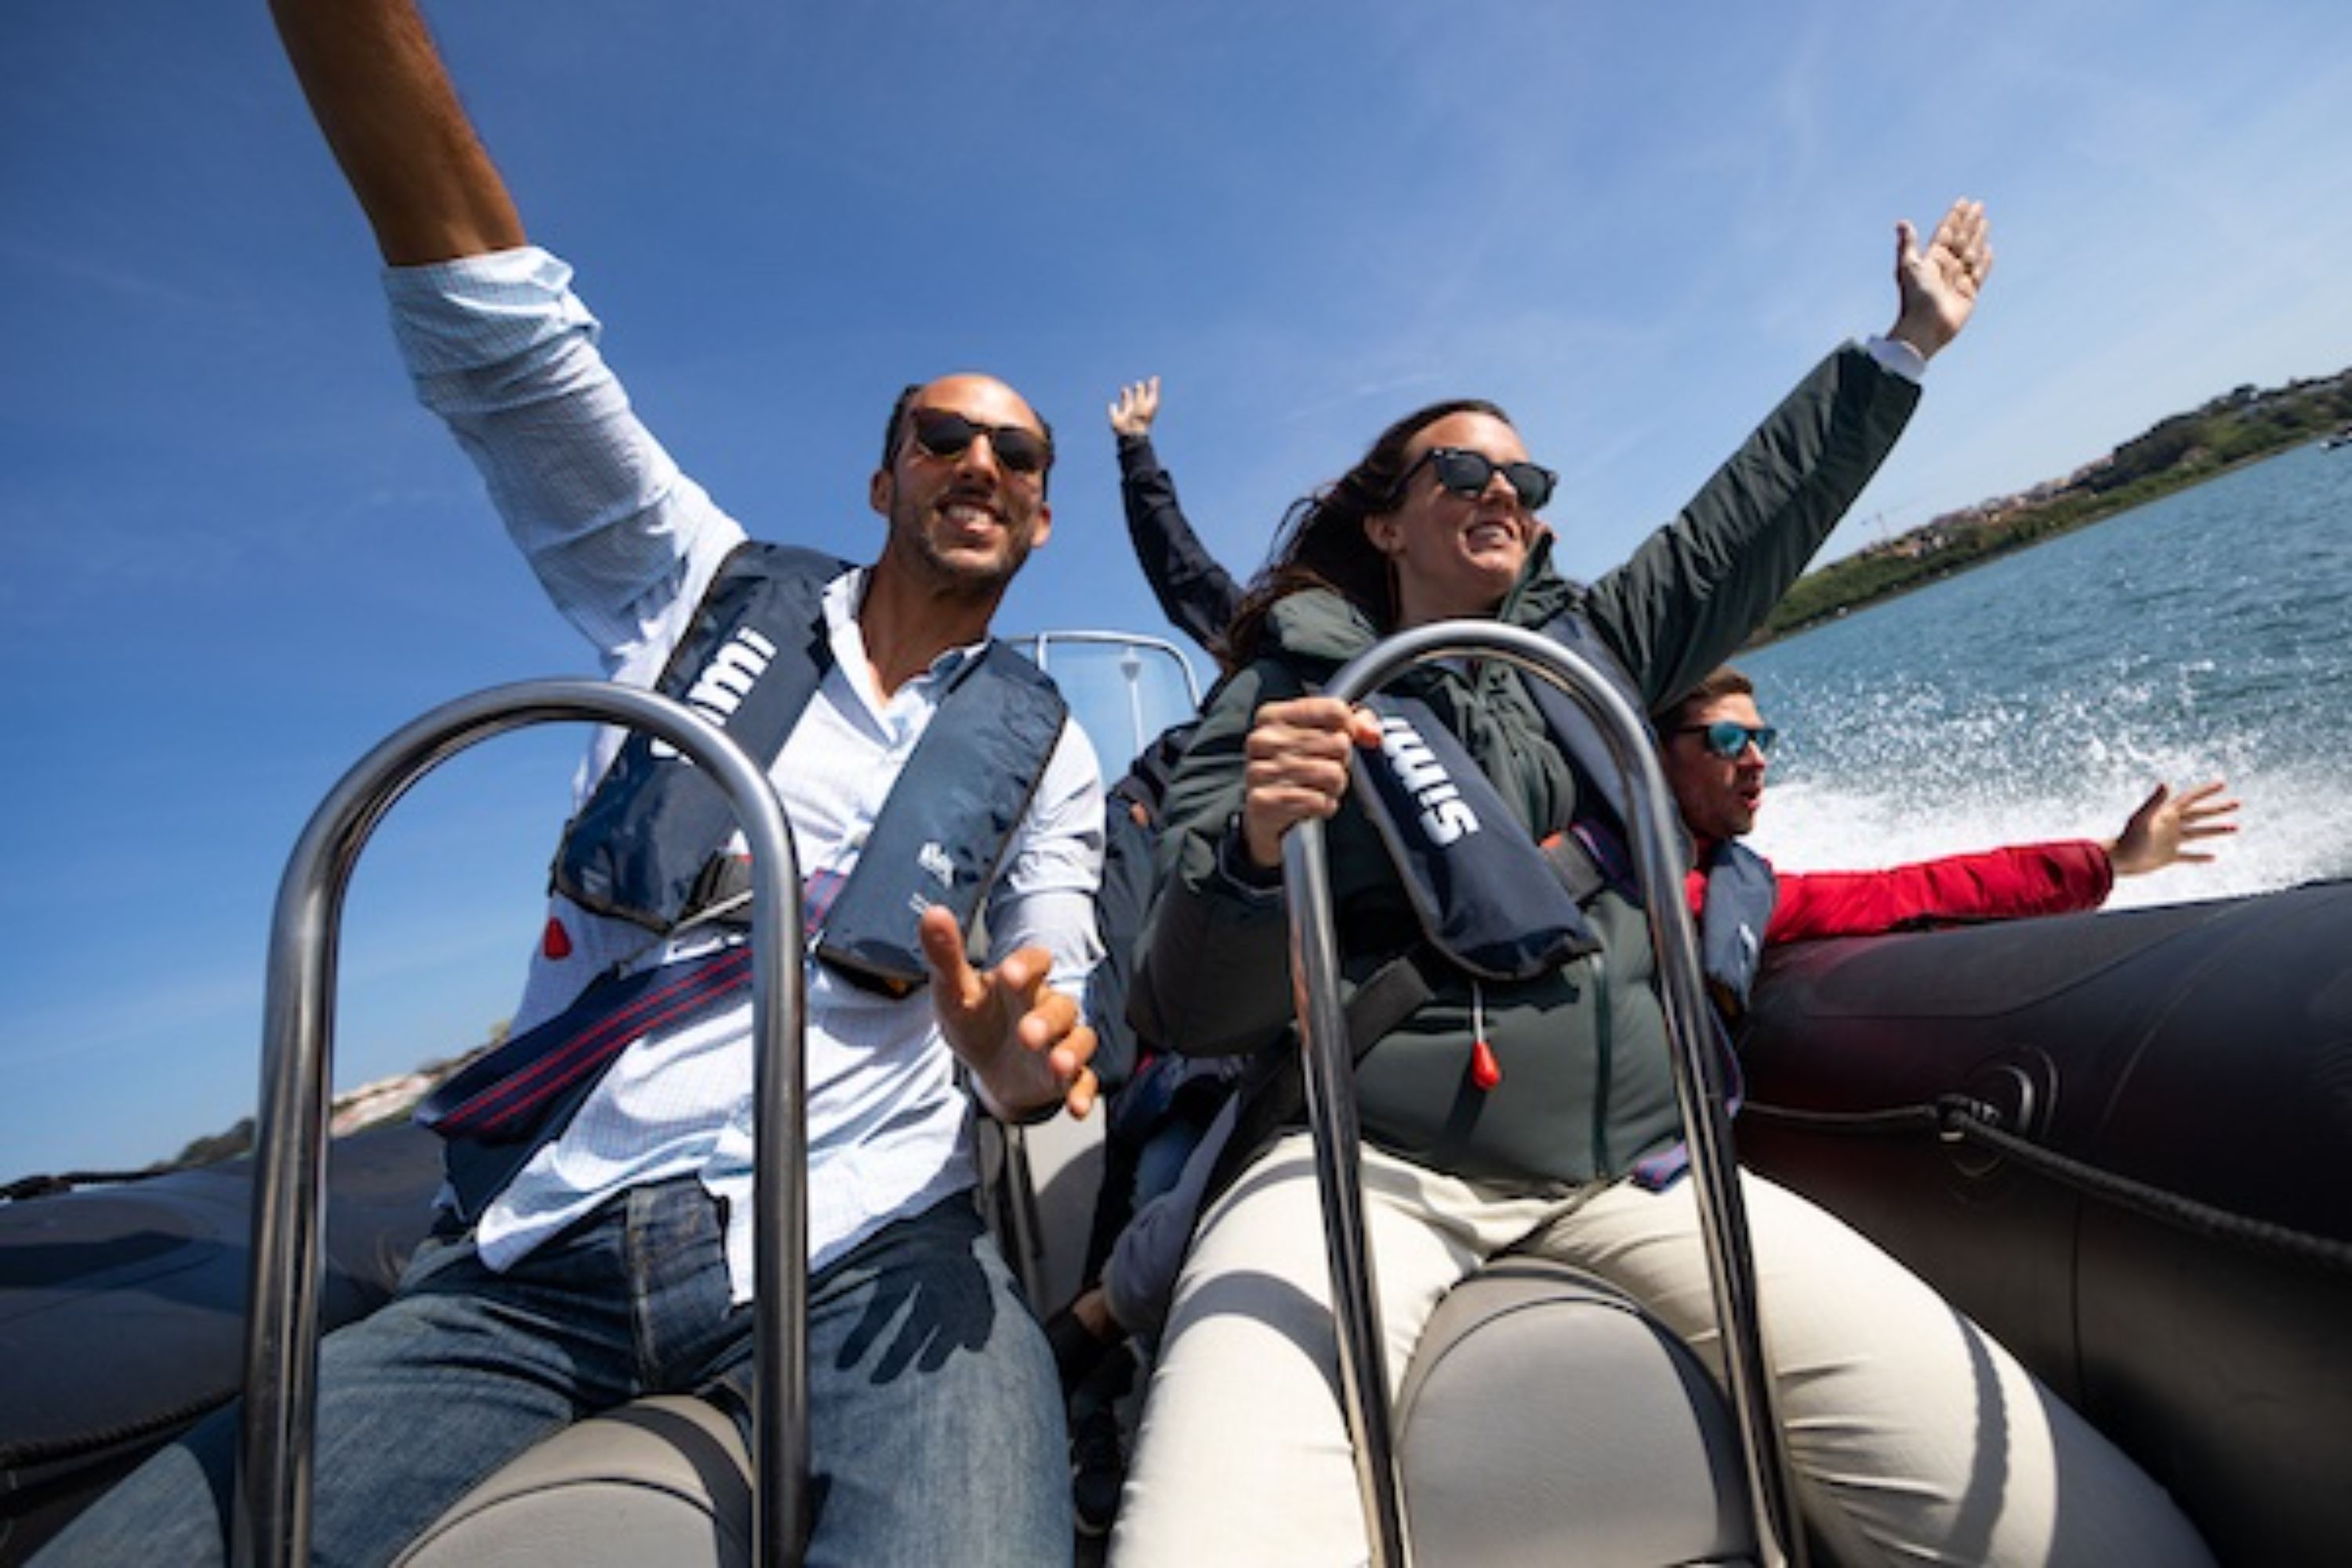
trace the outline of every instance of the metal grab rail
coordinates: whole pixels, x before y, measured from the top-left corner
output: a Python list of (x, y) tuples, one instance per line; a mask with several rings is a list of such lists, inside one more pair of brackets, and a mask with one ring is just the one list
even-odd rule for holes
[[(1587, 660), (1537, 633), (1491, 621), (1458, 620), (1428, 625), (1388, 637), (1340, 668), (1324, 694), (1353, 703), (1414, 663), (1453, 657), (1495, 658), (1561, 688), (1595, 723), (1628, 787), (1633, 846), (1658, 970), (1682, 1118), (1759, 1542), (1767, 1567), (1802, 1561), (1802, 1538), (1762, 1350), (1750, 1240), (1731, 1146), (1730, 1119), (1716, 1055), (1706, 1047), (1709, 1007), (1677, 856), (1678, 816), (1643, 720)], [(1353, 1062), (1340, 993), (1324, 823), (1310, 818), (1285, 834), (1283, 858), (1309, 1120), (1332, 1273), (1342, 1403), (1353, 1444), (1371, 1562), (1392, 1568), (1410, 1562), (1378, 1304), (1364, 1223)]]
[(764, 772), (716, 726), (679, 702), (648, 691), (583, 679), (551, 679), (507, 685), (453, 701), (408, 724), (375, 747), (336, 784), (303, 830), (280, 881), (270, 941), (260, 1110), (257, 1131), (248, 1327), (232, 1539), (234, 1563), (290, 1568), (310, 1563), (311, 1476), (335, 969), (344, 889), (368, 837), (394, 803), (434, 767), (478, 742), (538, 722), (589, 721), (645, 729), (689, 757), (730, 800), (752, 851), (755, 1164), (753, 1560), (764, 1567), (799, 1557), (807, 1531), (806, 1241), (803, 952), (798, 864), (783, 812)]

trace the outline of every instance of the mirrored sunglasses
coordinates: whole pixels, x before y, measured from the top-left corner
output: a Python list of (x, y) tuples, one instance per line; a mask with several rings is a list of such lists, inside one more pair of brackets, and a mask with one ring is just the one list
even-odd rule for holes
[(1777, 728), (1767, 726), (1751, 728), (1731, 721), (1725, 720), (1705, 724), (1692, 724), (1679, 727), (1675, 733), (1696, 733), (1703, 735), (1706, 750), (1724, 760), (1738, 760), (1752, 742), (1761, 755), (1769, 756), (1778, 742)]

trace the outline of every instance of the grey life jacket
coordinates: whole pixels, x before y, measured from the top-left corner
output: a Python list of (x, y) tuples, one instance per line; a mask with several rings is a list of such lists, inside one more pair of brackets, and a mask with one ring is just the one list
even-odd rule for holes
[(1760, 962), (1762, 943), (1777, 899), (1777, 882), (1769, 863), (1737, 840), (1715, 845), (1704, 860), (1705, 888), (1699, 926), (1702, 967), (1720, 1003), (1735, 1013), (1746, 1009)]
[[(1066, 705), (1049, 679), (1024, 657), (994, 640), (953, 673), (937, 710), (893, 786), (852, 871), (810, 929), (815, 955), (854, 983), (898, 996), (925, 983), (929, 972), (917, 938), (920, 913), (933, 903), (948, 907), (967, 933), (1065, 725)], [(554, 888), (584, 908), (663, 932), (731, 900), (747, 882), (740, 858), (724, 853), (737, 824), (723, 793), (674, 749), (640, 731), (627, 741), (565, 833), (551, 874)], [(750, 756), (772, 765), (833, 662), (822, 605), (824, 590), (849, 563), (813, 551), (753, 542), (740, 546), (723, 563), (655, 687), (717, 721)]]

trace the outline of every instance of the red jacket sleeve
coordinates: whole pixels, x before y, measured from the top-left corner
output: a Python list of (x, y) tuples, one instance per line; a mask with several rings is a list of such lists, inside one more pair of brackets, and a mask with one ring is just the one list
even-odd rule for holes
[(1870, 934), (1944, 923), (1993, 921), (2092, 910), (2105, 900), (2114, 875), (2103, 846), (2084, 839), (2019, 846), (1872, 871), (1777, 874), (1778, 898), (1765, 937), (1766, 943)]

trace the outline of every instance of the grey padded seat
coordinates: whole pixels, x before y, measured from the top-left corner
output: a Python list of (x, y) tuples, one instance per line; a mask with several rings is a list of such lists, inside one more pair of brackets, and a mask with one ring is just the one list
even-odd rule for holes
[(640, 1568), (646, 1565), (738, 1568), (749, 1563), (751, 1509), (748, 1454), (731, 1418), (699, 1398), (667, 1396), (645, 1399), (569, 1427), (515, 1459), (463, 1498), (398, 1559), (396, 1568)]
[(1433, 1568), (1510, 1568), (1514, 1564), (1643, 1565), (1751, 1563), (1756, 1554), (1737, 1428), (1717, 1387), (1690, 1350), (1615, 1288), (1564, 1265), (1531, 1258), (1504, 1258), (1455, 1289), (1433, 1313), (1399, 1396), (1397, 1442), (1415, 1560)]
[[(1434, 1568), (1507, 1568), (1514, 1563), (1675, 1565), (1754, 1560), (1735, 1430), (1716, 1388), (1690, 1352), (1620, 1292), (1578, 1271), (1538, 1260), (1506, 1259), (1457, 1288), (1435, 1312), (1399, 1400), (1400, 1451), (1417, 1561)], [(751, 1496), (746, 1453), (730, 1419), (697, 1399), (657, 1397), (577, 1425), (520, 1458), (463, 1499), (399, 1561), (403, 1568), (546, 1564), (596, 1568), (653, 1563), (691, 1568), (748, 1562)]]

